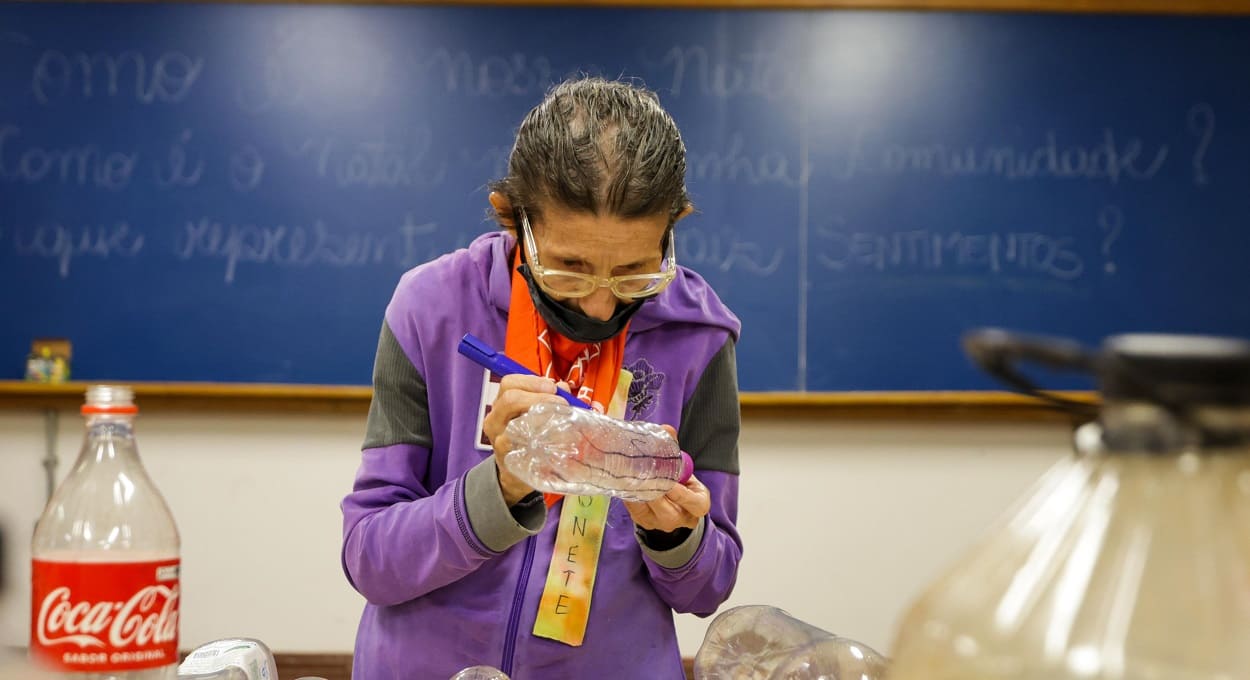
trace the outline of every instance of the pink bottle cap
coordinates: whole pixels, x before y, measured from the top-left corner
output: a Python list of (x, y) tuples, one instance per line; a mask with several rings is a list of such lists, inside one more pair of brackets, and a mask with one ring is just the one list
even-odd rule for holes
[(693, 461), (690, 455), (683, 450), (680, 452), (682, 463), (682, 472), (678, 480), (677, 480), (679, 484), (683, 484), (692, 476), (694, 468)]

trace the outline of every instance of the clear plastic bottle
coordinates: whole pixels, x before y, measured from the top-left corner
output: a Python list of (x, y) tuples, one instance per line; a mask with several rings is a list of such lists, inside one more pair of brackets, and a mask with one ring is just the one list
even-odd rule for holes
[(887, 667), (886, 658), (864, 644), (834, 634), (801, 621), (781, 609), (765, 605), (746, 605), (732, 608), (718, 615), (709, 626), (694, 662), (694, 680), (884, 680)]
[(178, 661), (180, 539), (168, 506), (140, 462), (134, 436), (135, 405), (130, 387), (93, 384), (88, 390), (84, 408), (87, 431), (77, 462), (53, 494), (37, 524), (32, 541), (32, 608), (30, 653), (33, 661), (63, 677), (79, 680), (172, 680), (176, 676)]
[(276, 663), (269, 647), (259, 640), (251, 638), (224, 638), (201, 645), (191, 652), (179, 665), (177, 675), (178, 680), (278, 680)]
[(509, 680), (509, 676), (504, 673), (500, 670), (491, 666), (480, 665), (463, 669), (450, 678), (450, 680)]
[(987, 367), (1016, 386), (1027, 384), (1010, 365), (1019, 358), (1098, 374), (1103, 401), (1097, 420), (1076, 429), (1074, 454), (1054, 466), (987, 536), (920, 597), (903, 619), (895, 644), (890, 680), (1224, 680), (1250, 678), (1250, 343), (1239, 340), (1186, 336), (1133, 335), (1109, 338), (1101, 352), (1086, 359), (1041, 339), (974, 337), (973, 352)]
[(677, 483), (684, 483), (692, 473), (693, 465), (689, 455), (681, 451), (676, 441), (659, 425), (637, 421), (624, 421), (587, 409), (575, 408), (563, 403), (539, 403), (507, 425), (506, 434), (513, 449), (505, 456), (505, 464), (511, 472), (537, 490), (570, 495), (608, 495), (632, 501), (648, 501), (662, 496)]

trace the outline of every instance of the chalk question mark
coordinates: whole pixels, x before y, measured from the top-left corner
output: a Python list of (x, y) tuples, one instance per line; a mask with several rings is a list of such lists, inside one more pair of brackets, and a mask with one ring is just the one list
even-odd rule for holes
[(1204, 103), (1199, 103), (1190, 108), (1187, 118), (1188, 127), (1190, 132), (1199, 137), (1199, 142), (1192, 159), (1194, 178), (1194, 184), (1200, 186), (1209, 183), (1203, 164), (1207, 150), (1212, 140), (1215, 129), (1215, 115), (1211, 105)]
[(1109, 275), (1116, 273), (1116, 265), (1111, 258), (1111, 248), (1122, 232), (1124, 219), (1122, 211), (1117, 206), (1105, 206), (1099, 213), (1098, 220), (1099, 226), (1105, 233), (1101, 246), (1101, 252), (1105, 259), (1104, 272)]

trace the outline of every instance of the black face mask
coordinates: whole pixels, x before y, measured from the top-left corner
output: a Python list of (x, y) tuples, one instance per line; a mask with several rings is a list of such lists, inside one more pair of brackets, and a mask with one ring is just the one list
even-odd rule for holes
[(538, 312), (548, 325), (561, 335), (576, 342), (588, 343), (601, 342), (617, 335), (648, 298), (640, 299), (626, 305), (619, 305), (611, 318), (605, 321), (597, 320), (561, 304), (546, 294), (533, 278), (527, 264), (521, 264), (519, 270), (526, 282), (532, 300)]

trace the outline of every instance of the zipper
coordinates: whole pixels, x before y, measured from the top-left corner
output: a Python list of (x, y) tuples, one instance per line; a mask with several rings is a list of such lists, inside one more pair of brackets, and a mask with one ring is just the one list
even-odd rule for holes
[(527, 588), (528, 580), (536, 550), (535, 537), (531, 536), (526, 539), (526, 548), (507, 627), (503, 655), (500, 669), (504, 674), (511, 676), (513, 671), (512, 667), (520, 616)]

